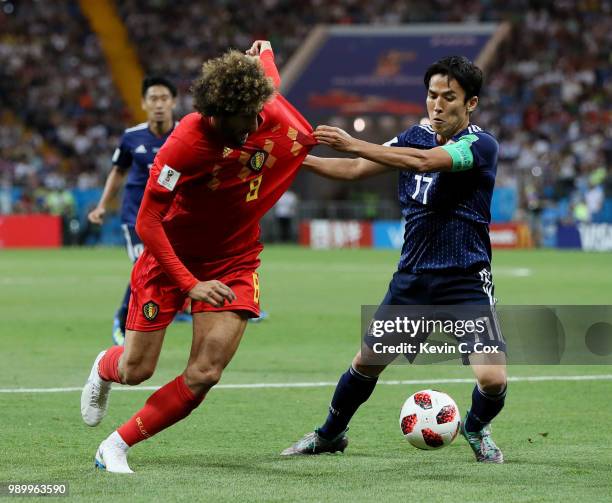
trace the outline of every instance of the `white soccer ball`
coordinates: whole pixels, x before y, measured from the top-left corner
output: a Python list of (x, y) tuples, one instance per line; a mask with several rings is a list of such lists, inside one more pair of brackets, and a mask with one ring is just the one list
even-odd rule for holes
[(439, 449), (448, 445), (453, 441), (459, 432), (461, 418), (459, 410), (453, 399), (448, 395), (442, 392), (433, 390), (422, 390), (409, 397), (405, 402), (401, 410), (399, 421), (402, 433), (408, 442), (419, 449), (430, 450)]

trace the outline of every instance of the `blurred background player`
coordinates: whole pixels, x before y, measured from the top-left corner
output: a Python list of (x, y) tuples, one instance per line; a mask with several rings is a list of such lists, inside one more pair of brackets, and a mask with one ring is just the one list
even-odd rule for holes
[(263, 248), (260, 240), (260, 220), (290, 186), (311, 146), (315, 145), (310, 124), (275, 90), (281, 85), (270, 42), (256, 41), (246, 55), (233, 51), (206, 62), (192, 88), (195, 112), (185, 116), (155, 158), (137, 220), (137, 230), (146, 247), (132, 272), (132, 290), (125, 345), (111, 347), (96, 358), (81, 397), (81, 412), (86, 425), (97, 426), (105, 415), (112, 381), (135, 386), (152, 376), (157, 364), (166, 329), (187, 298), (192, 298), (193, 334), (191, 351), (184, 372), (150, 396), (144, 407), (100, 444), (95, 456), (96, 467), (118, 473), (133, 473), (127, 462), (128, 448), (189, 416), (218, 381), (237, 349), (249, 318), (259, 316), (259, 255)]
[[(87, 216), (91, 223), (102, 225), (108, 205), (117, 194), (126, 181), (121, 208), (121, 222), (129, 258), (134, 264), (143, 251), (143, 244), (135, 230), (136, 220), (148, 178), (150, 168), (157, 153), (175, 127), (173, 112), (176, 106), (177, 90), (173, 83), (161, 76), (152, 76), (144, 79), (142, 85), (142, 109), (147, 113), (147, 121), (125, 130), (112, 157), (113, 166), (107, 178), (102, 195), (98, 204)], [(130, 287), (128, 283), (121, 305), (114, 316), (112, 338), (114, 343), (120, 345), (124, 343), (125, 327), (130, 297)]]
[[(482, 83), (482, 71), (465, 57), (453, 56), (444, 58), (430, 66), (424, 76), (429, 124), (414, 125), (382, 146), (355, 139), (339, 128), (319, 126), (314, 134), (318, 142), (340, 151), (358, 155), (359, 159), (325, 159), (308, 156), (304, 165), (320, 174), (339, 179), (363, 178), (391, 170), (399, 170), (399, 198), (406, 224), (400, 261), (381, 306), (396, 305), (430, 306), (435, 305), (494, 306), (489, 229), (491, 200), (497, 171), (498, 142), (491, 134), (470, 123), (470, 116), (477, 106)], [(346, 434), (349, 422), (356, 411), (370, 396), (387, 362), (373, 362), (367, 339), (355, 357), (351, 366), (339, 380), (324, 424), (284, 451), (282, 455), (298, 455), (343, 451), (349, 443)], [(471, 407), (462, 425), (462, 431), (479, 462), (503, 463), (503, 455), (491, 437), (490, 423), (503, 408), (506, 394), (506, 359), (502, 352), (489, 358), (475, 351), (474, 345), (477, 340), (464, 338), (470, 349), (469, 362), (478, 382), (473, 390)], [(494, 307), (490, 307), (492, 335), (504, 353), (505, 345), (497, 326)]]
[(278, 240), (282, 243), (289, 243), (295, 241), (294, 234), (294, 226), (297, 215), (298, 198), (294, 191), (289, 190), (283, 194), (283, 195), (274, 207), (274, 212), (277, 223)]

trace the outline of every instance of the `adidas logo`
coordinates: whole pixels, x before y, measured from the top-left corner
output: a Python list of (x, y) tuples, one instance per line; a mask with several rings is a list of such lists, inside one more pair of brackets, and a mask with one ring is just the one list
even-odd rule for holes
[(143, 153), (147, 153), (147, 150), (145, 146), (143, 145), (139, 145), (134, 151), (134, 153), (140, 154)]

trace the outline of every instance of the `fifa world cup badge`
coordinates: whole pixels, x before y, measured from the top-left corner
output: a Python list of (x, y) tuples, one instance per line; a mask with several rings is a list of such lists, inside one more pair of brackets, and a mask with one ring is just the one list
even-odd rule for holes
[(175, 170), (168, 165), (164, 165), (157, 180), (158, 184), (162, 186), (171, 191), (173, 191), (178, 181), (181, 176), (181, 173)]
[(149, 321), (153, 321), (157, 316), (159, 311), (159, 305), (152, 301), (148, 301), (150, 302), (145, 303), (143, 307), (143, 314), (145, 318)]
[(266, 151), (258, 151), (252, 155), (250, 159), (249, 164), (252, 170), (259, 172), (262, 168), (264, 164), (266, 157)]

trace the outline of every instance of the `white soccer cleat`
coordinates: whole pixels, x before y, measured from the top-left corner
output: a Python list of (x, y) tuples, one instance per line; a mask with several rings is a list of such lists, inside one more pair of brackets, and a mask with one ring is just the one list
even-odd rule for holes
[(112, 383), (101, 378), (98, 372), (98, 363), (107, 351), (102, 351), (97, 357), (92, 367), (90, 374), (82, 392), (81, 399), (81, 414), (84, 421), (88, 426), (97, 426), (102, 420), (107, 413), (108, 401)]
[(127, 462), (127, 454), (129, 447), (123, 440), (116, 430), (106, 439), (99, 446), (95, 456), (95, 467), (102, 470), (113, 473), (120, 473), (127, 474), (134, 473), (130, 468)]

